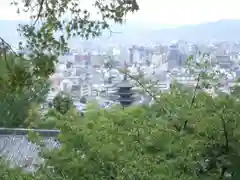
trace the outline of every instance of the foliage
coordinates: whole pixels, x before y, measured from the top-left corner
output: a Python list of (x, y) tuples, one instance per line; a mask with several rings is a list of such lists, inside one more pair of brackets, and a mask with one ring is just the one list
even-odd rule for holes
[[(40, 77), (35, 74), (29, 68), (28, 63), (24, 61), (21, 57), (16, 57), (16, 55), (10, 55), (6, 57), (1, 56), (0, 61), (1, 68), (0, 79), (1, 86), (0, 91), (0, 108), (1, 106), (0, 114), (2, 118), (0, 122), (0, 126), (9, 127), (19, 127), (25, 125), (23, 123), (27, 116), (27, 112), (32, 102), (38, 103), (42, 103), (45, 99), (49, 89), (49, 83), (44, 77)], [(22, 60), (22, 64), (18, 62)]]
[(1, 156), (0, 159), (0, 174), (1, 180), (17, 180), (15, 179), (22, 180), (34, 180), (34, 176), (31, 174), (25, 173), (19, 168), (9, 168), (9, 163), (5, 161)]
[(123, 110), (117, 106), (107, 110), (97, 110), (95, 106), (89, 107), (82, 121), (80, 116), (76, 109), (72, 109), (64, 115), (57, 115), (54, 111), (49, 112), (49, 116), (55, 117), (57, 121), (56, 127), (62, 130), (59, 139), (61, 146), (59, 149), (55, 150), (44, 151), (43, 155), (46, 160), (44, 165), (36, 172), (36, 177), (42, 177), (42, 179), (73, 179), (78, 180), (85, 179), (157, 179), (155, 180), (163, 179), (167, 180), (182, 179), (192, 180), (205, 179), (209, 180), (228, 179), (239, 179), (239, 115), (240, 102), (230, 95), (221, 95), (214, 98), (202, 91), (197, 91), (194, 103), (191, 106), (192, 91), (184, 88), (177, 86), (173, 86), (170, 93), (162, 93), (158, 102), (150, 106), (132, 106)]
[(73, 106), (64, 114), (61, 113), (54, 108), (49, 109), (46, 113), (42, 114), (39, 111), (38, 105), (34, 104), (33, 104), (29, 110), (28, 116), (25, 122), (30, 126), (27, 127), (37, 129), (59, 129), (59, 125), (60, 125), (66, 121), (77, 121), (81, 116), (80, 112), (75, 108)]
[(204, 88), (208, 89), (213, 88), (219, 88), (221, 84), (220, 83), (224, 78), (227, 75), (223, 73), (225, 72), (221, 72), (219, 68), (215, 65), (211, 64), (211, 58), (209, 54), (201, 54), (201, 52), (198, 56), (198, 59), (194, 59), (193, 56), (190, 56), (185, 63), (186, 64), (187, 72), (186, 72), (190, 77), (194, 77), (198, 82), (198, 86), (203, 89)]
[(59, 93), (54, 97), (53, 102), (53, 106), (56, 110), (62, 114), (64, 114), (70, 109), (73, 107), (73, 101), (71, 97), (68, 93), (62, 92)]
[(231, 89), (231, 95), (238, 99), (240, 98), (240, 88), (239, 84), (234, 85)]
[[(152, 107), (133, 107), (122, 110), (117, 107), (109, 110), (95, 111), (88, 111), (85, 116), (83, 121), (68, 121), (61, 126), (62, 133), (60, 139), (62, 146), (59, 150), (51, 152), (47, 157), (46, 165), (54, 167), (56, 177), (65, 177), (69, 179), (149, 179), (210, 179), (212, 180), (221, 178), (223, 179), (230, 174), (234, 176), (238, 176), (238, 168), (239, 126), (238, 120), (239, 114), (236, 110), (240, 107), (239, 103), (229, 96), (224, 96), (213, 98), (203, 92), (198, 92), (194, 105), (190, 107), (191, 94), (176, 88), (171, 90), (171, 94), (163, 94), (160, 99), (161, 104), (156, 104)], [(67, 163), (68, 166), (60, 165)]]

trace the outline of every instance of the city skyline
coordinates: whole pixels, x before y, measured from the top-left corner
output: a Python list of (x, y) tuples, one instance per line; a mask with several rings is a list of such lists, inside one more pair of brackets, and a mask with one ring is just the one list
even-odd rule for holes
[[(208, 22), (216, 21), (226, 19), (240, 19), (240, 16), (238, 2), (237, 0), (231, 0), (227, 1), (223, 0), (213, 0), (209, 1), (205, 0), (199, 1), (198, 2), (189, 0), (171, 0), (167, 1), (157, 0), (139, 0), (140, 10), (134, 14), (129, 14), (127, 18), (128, 21), (140, 24), (148, 24), (168, 26), (175, 26), (191, 24), (198, 24)], [(0, 3), (0, 20), (27, 20), (30, 14), (28, 13), (21, 13), (20, 15), (16, 13), (16, 8), (10, 6), (10, 0), (2, 0)], [(84, 0), (80, 2), (90, 11), (92, 8), (93, 17), (97, 18), (96, 14), (93, 7), (91, 7), (93, 0)]]

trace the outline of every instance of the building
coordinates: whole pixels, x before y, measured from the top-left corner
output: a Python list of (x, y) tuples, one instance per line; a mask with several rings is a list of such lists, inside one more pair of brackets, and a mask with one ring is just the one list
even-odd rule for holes
[(178, 44), (171, 44), (168, 49), (167, 58), (168, 66), (168, 70), (170, 70), (174, 68), (178, 68), (184, 66), (185, 60), (187, 59), (187, 55), (184, 55), (180, 50)]

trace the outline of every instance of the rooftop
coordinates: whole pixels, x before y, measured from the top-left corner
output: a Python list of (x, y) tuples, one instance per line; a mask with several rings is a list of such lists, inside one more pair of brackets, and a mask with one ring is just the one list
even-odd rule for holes
[(36, 132), (43, 136), (43, 140), (47, 148), (51, 148), (50, 149), (59, 147), (59, 143), (60, 142), (56, 141), (56, 136), (61, 132), (58, 130), (48, 130), (20, 129), (4, 128), (0, 128), (0, 150), (1, 156), (5, 156), (7, 161), (9, 161), (11, 166), (18, 166), (23, 168), (27, 171), (35, 171), (39, 164), (43, 162), (43, 159), (40, 158), (38, 154), (40, 150), (39, 146), (33, 143), (28, 140), (26, 135), (31, 131)]

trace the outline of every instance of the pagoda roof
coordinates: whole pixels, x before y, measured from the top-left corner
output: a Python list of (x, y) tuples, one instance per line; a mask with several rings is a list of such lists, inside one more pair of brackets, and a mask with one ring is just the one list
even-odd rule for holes
[(120, 82), (117, 86), (119, 88), (132, 88), (133, 87), (131, 83), (127, 80), (124, 80)]

